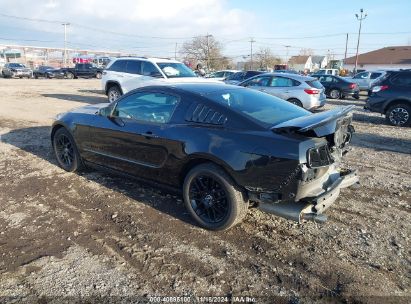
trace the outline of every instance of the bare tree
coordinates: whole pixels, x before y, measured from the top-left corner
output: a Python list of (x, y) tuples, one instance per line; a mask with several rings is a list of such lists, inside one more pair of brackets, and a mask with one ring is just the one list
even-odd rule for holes
[(309, 48), (302, 48), (299, 53), (299, 55), (304, 56), (310, 56), (314, 55), (314, 50)]
[(274, 55), (269, 48), (261, 48), (258, 53), (255, 54), (255, 58), (254, 60), (258, 65), (259, 69), (264, 70), (266, 70), (273, 69), (275, 65), (281, 63), (281, 58), (278, 58), (280, 57)]
[(180, 53), (184, 59), (184, 60), (189, 62), (194, 67), (199, 63), (203, 64), (209, 70), (219, 69), (226, 68), (232, 65), (231, 59), (222, 55), (222, 47), (221, 43), (216, 40), (212, 35), (207, 35), (205, 36), (199, 36), (194, 38), (190, 41), (185, 42), (180, 50)]

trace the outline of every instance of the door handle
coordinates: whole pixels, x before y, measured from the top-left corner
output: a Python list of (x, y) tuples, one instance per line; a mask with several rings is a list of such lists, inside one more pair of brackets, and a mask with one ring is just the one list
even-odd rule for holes
[(154, 138), (158, 138), (160, 137), (152, 133), (154, 132), (151, 131), (147, 131), (144, 135), (145, 138), (148, 139)]

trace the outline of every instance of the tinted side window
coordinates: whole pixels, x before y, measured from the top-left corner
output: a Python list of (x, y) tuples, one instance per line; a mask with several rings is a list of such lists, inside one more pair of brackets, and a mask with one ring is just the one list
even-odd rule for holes
[(289, 87), (293, 86), (293, 80), (288, 78), (274, 76), (272, 79), (271, 84), (272, 87)]
[(149, 76), (156, 76), (161, 75), (161, 74), (157, 68), (150, 62), (142, 62), (142, 75)]
[(141, 61), (135, 60), (128, 60), (127, 62), (126, 71), (127, 73), (136, 74), (141, 74)]
[(270, 79), (271, 78), (266, 76), (264, 77), (257, 77), (250, 80), (246, 82), (246, 86), (269, 86)]
[(126, 68), (126, 60), (117, 60), (112, 64), (108, 70), (111, 71), (121, 72), (125, 72)]
[(162, 93), (136, 93), (122, 99), (116, 107), (113, 113), (114, 116), (138, 120), (141, 121), (159, 123), (167, 123), (170, 119), (174, 110), (178, 103), (178, 98), (175, 96)]
[(370, 79), (375, 79), (381, 76), (383, 74), (381, 73), (371, 73)]
[(233, 80), (242, 80), (244, 77), (245, 73), (243, 72), (238, 72), (240, 73), (236, 73), (229, 77), (231, 78), (228, 79)]
[(392, 77), (391, 79), (391, 83), (395, 84), (393, 85), (404, 86), (411, 86), (411, 73), (398, 73), (398, 74)]

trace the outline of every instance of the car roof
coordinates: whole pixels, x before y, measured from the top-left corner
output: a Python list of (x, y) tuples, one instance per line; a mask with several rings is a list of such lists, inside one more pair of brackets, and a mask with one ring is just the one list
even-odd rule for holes
[(196, 82), (182, 82), (180, 83), (162, 83), (154, 84), (149, 86), (138, 88), (132, 91), (137, 91), (146, 89), (149, 90), (154, 89), (159, 89), (170, 88), (185, 92), (192, 93), (204, 96), (208, 94), (221, 91), (234, 90), (243, 90), (247, 88), (239, 86), (227, 84), (223, 83), (224, 82), (219, 83), (215, 83), (209, 82), (211, 83), (203, 82), (200, 83)]
[(285, 76), (292, 79), (299, 81), (309, 81), (316, 80), (316, 78), (310, 76), (306, 76), (293, 73), (278, 73), (274, 72), (272, 73), (266, 73), (258, 75), (259, 77), (264, 76), (279, 76), (283, 77)]
[(167, 63), (181, 63), (180, 61), (174, 60), (167, 58), (148, 57), (118, 57), (114, 60), (137, 60), (148, 61), (158, 63), (156, 62)]

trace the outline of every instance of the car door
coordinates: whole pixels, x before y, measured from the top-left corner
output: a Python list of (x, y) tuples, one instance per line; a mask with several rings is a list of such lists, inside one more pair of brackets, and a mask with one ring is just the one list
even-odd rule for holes
[(320, 77), (319, 78), (320, 83), (324, 86), (325, 90), (325, 93), (328, 97), (333, 81), (333, 77), (325, 75)]
[(161, 178), (161, 171), (168, 158), (168, 148), (172, 146), (166, 136), (168, 129), (173, 126), (169, 123), (175, 109), (180, 101), (176, 95), (150, 91), (152, 92), (138, 92), (124, 97), (114, 106), (110, 116), (96, 115), (90, 127), (91, 144), (88, 150), (87, 156), (90, 161), (113, 169), (118, 170), (137, 176), (156, 180)]

